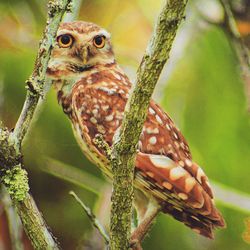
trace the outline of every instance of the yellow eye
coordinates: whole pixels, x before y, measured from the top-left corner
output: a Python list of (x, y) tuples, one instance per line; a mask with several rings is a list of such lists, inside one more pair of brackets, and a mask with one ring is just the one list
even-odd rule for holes
[(99, 48), (103, 48), (105, 45), (105, 36), (97, 35), (99, 36), (94, 37), (93, 43), (95, 47)]
[(64, 34), (64, 35), (59, 36), (57, 40), (59, 46), (63, 48), (65, 48), (70, 47), (73, 43), (74, 40), (72, 36), (68, 34)]

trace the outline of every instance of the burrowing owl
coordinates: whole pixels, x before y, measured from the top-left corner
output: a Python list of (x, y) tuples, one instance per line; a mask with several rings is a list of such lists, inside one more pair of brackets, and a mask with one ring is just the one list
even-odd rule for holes
[[(116, 62), (112, 48), (109, 33), (95, 24), (80, 21), (61, 24), (57, 36), (57, 42), (53, 49), (47, 72), (48, 76), (53, 79), (53, 83), (58, 93), (58, 100), (71, 121), (76, 138), (84, 154), (93, 162), (108, 176), (112, 178), (112, 174), (109, 163), (103, 151), (96, 146), (93, 141), (97, 134), (101, 134), (110, 146), (115, 132), (121, 124), (124, 110), (128, 97), (131, 84), (128, 78)], [(135, 178), (134, 185), (148, 197), (153, 197), (155, 206), (160, 206), (162, 211), (171, 215), (198, 233), (209, 238), (213, 237), (212, 229), (216, 227), (224, 227), (224, 221), (221, 215), (214, 205), (212, 192), (207, 177), (202, 170), (192, 159), (190, 151), (186, 141), (169, 116), (152, 99), (138, 145), (138, 151), (135, 166)]]

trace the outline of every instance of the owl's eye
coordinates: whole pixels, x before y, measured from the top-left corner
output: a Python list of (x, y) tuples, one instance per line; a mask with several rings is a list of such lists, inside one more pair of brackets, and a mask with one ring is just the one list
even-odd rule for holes
[(64, 34), (64, 35), (59, 36), (57, 40), (59, 46), (63, 48), (65, 48), (70, 47), (73, 43), (74, 40), (72, 36), (68, 34)]
[(105, 45), (105, 36), (99, 35), (95, 37), (94, 38), (93, 42), (95, 47), (99, 48), (103, 48)]

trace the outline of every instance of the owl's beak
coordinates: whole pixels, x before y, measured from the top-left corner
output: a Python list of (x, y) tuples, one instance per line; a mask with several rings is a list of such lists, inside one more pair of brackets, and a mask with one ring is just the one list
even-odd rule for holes
[(82, 50), (81, 57), (84, 65), (86, 65), (88, 60), (88, 51), (87, 47), (83, 47)]

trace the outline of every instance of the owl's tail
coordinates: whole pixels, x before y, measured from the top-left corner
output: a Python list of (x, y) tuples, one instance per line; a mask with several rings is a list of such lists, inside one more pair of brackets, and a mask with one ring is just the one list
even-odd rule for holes
[(168, 157), (163, 155), (145, 154), (140, 152), (137, 156), (136, 161), (136, 171), (137, 175), (135, 181), (139, 184), (142, 189), (146, 190), (146, 193), (150, 192), (156, 199), (161, 206), (163, 212), (170, 214), (176, 219), (182, 222), (196, 232), (208, 238), (213, 238), (212, 230), (216, 227), (225, 227), (225, 223), (222, 216), (216, 207), (213, 201), (213, 195), (206, 175), (198, 165), (190, 160), (185, 162), (188, 163), (183, 167)]
[(169, 214), (175, 218), (177, 220), (183, 223), (197, 233), (208, 238), (213, 239), (214, 237), (213, 233), (213, 229), (217, 228), (223, 228), (226, 226), (223, 218), (219, 212), (218, 213), (218, 209), (216, 212), (217, 214), (216, 219), (210, 219), (200, 214), (194, 213), (191, 209), (190, 211), (186, 210), (181, 210), (164, 202), (164, 205), (162, 206), (163, 210), (161, 210), (165, 213)]

